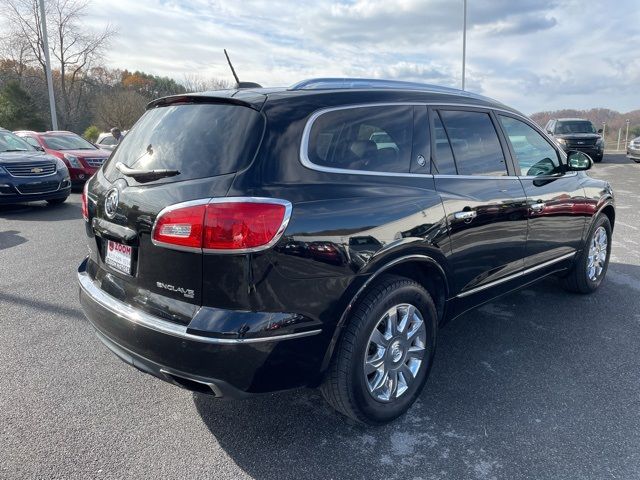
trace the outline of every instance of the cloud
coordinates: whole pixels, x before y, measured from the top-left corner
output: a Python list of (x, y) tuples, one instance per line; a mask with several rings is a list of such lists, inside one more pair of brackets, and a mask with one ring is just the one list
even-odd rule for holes
[[(110, 66), (143, 70), (180, 79), (188, 73), (232, 79), (221, 49), (228, 49), (241, 78), (269, 85), (289, 85), (308, 77), (347, 76), (393, 78), (455, 86), (460, 86), (461, 59), (462, 0), (398, 0), (393, 2), (373, 0), (264, 1), (184, 0), (94, 0), (88, 24), (99, 29), (109, 22), (118, 26), (120, 33), (106, 59)], [(640, 80), (640, 67), (630, 46), (640, 43), (640, 17), (634, 0), (620, 0), (612, 10), (605, 2), (581, 0), (493, 0), (486, 2), (470, 1), (468, 7), (467, 84), (469, 89), (491, 96), (526, 112), (559, 108), (585, 108), (597, 106), (628, 110), (640, 107), (636, 91)]]

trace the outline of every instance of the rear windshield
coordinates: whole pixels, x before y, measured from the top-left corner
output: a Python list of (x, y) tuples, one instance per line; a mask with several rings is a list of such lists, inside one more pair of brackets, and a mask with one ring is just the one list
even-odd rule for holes
[(249, 164), (255, 153), (262, 135), (263, 123), (259, 113), (249, 108), (235, 105), (207, 104), (200, 103), (158, 107), (147, 111), (122, 140), (105, 166), (104, 174), (111, 182), (121, 175), (115, 167), (118, 161), (131, 168), (147, 170), (160, 169), (179, 170), (179, 175), (158, 180), (152, 183), (166, 183), (213, 176), (236, 172)]

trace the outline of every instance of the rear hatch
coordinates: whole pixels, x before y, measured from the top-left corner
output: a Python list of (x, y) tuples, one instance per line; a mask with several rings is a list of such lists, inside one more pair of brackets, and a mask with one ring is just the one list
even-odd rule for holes
[[(88, 211), (87, 231), (91, 253), (87, 268), (90, 275), (103, 290), (124, 302), (158, 316), (180, 323), (187, 323), (201, 303), (203, 257), (200, 252), (171, 249), (156, 245), (151, 240), (152, 227), (159, 212), (169, 206), (184, 202), (226, 196), (236, 172), (248, 166), (254, 158), (264, 130), (264, 120), (259, 110), (261, 104), (236, 101), (230, 98), (213, 98), (180, 96), (155, 102), (130, 131), (105, 165), (87, 185)], [(171, 174), (146, 176), (131, 175), (131, 171), (170, 170)]]

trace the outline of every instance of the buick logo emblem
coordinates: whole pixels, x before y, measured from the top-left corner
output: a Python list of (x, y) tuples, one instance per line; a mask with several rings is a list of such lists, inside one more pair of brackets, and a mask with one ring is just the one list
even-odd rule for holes
[(112, 218), (115, 216), (117, 210), (119, 199), (119, 191), (115, 188), (113, 188), (107, 192), (105, 199), (105, 203), (104, 205), (105, 209), (105, 213), (107, 217)]

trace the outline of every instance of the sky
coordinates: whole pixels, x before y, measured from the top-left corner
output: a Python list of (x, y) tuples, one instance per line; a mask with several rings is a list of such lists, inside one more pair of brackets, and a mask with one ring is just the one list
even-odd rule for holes
[[(104, 60), (111, 67), (139, 70), (180, 80), (193, 75), (233, 80), (223, 53), (226, 47), (241, 80), (257, 82), (264, 86), (288, 86), (305, 78), (343, 76), (408, 80), (461, 88), (463, 0), (405, 0), (389, 1), (367, 0), (326, 1), (182, 0), (93, 0), (89, 10), (88, 27), (102, 30), (108, 23), (118, 31)], [(585, 109), (599, 107), (625, 112), (640, 108), (640, 2), (636, 0), (468, 0), (466, 83), (468, 90), (491, 97), (527, 113), (565, 108)]]

